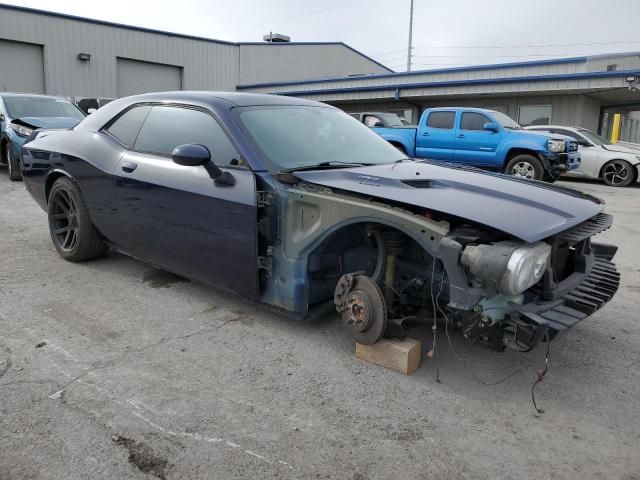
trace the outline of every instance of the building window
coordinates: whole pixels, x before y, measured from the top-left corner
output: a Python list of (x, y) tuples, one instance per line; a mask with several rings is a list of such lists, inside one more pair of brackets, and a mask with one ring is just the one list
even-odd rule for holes
[(521, 126), (540, 125), (548, 125), (551, 123), (552, 107), (551, 105), (523, 105), (519, 107), (518, 122)]

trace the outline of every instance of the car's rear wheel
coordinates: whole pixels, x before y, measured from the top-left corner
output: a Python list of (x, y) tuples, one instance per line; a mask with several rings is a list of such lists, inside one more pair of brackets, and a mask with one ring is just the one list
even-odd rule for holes
[(526, 154), (520, 154), (513, 157), (507, 164), (505, 171), (507, 174), (522, 178), (538, 180), (542, 180), (545, 173), (544, 167), (539, 159), (532, 155)]
[(56, 250), (64, 259), (74, 262), (80, 262), (97, 258), (103, 256), (106, 252), (108, 247), (92, 223), (90, 219), (87, 207), (77, 186), (72, 180), (66, 177), (60, 177), (53, 185), (50, 192), (48, 202), (48, 218), (51, 237)]
[(607, 185), (617, 187), (626, 187), (634, 181), (636, 173), (633, 166), (628, 162), (624, 160), (612, 160), (606, 163), (602, 169), (601, 176), (602, 179)]
[(10, 180), (14, 181), (18, 181), (22, 180), (22, 175), (20, 169), (19, 161), (14, 154), (8, 142), (5, 146), (6, 150), (5, 153), (5, 157), (7, 160), (7, 164), (8, 172)]

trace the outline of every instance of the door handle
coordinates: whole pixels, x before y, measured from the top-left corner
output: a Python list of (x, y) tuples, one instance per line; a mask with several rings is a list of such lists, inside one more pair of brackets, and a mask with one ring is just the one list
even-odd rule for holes
[(423, 132), (422, 136), (423, 135), (424, 136), (428, 136), (431, 134), (428, 132)]
[(126, 161), (122, 163), (121, 168), (125, 173), (131, 173), (137, 168), (137, 164), (132, 162), (128, 162)]
[(463, 138), (466, 136), (463, 134), (459, 134), (458, 133), (457, 138)]

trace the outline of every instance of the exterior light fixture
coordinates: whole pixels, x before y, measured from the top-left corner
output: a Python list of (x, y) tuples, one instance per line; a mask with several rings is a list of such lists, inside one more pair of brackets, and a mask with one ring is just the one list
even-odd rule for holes
[(91, 54), (87, 53), (78, 53), (77, 56), (77, 58), (79, 61), (86, 62), (90, 61), (91, 57)]

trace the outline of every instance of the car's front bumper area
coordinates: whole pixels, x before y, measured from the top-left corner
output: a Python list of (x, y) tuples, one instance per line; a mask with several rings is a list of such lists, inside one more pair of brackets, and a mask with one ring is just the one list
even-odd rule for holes
[[(614, 295), (618, 289), (620, 281), (620, 275), (614, 263), (605, 256), (599, 255), (597, 249), (600, 244), (594, 244), (595, 251), (592, 258), (592, 263), (589, 273), (571, 290), (556, 300), (526, 304), (518, 308), (517, 311), (521, 318), (536, 329), (530, 334), (539, 339), (548, 331), (552, 337), (561, 332), (568, 330), (604, 306)], [(532, 339), (524, 343), (530, 343)], [(522, 342), (526, 339), (518, 339)], [(608, 249), (608, 245), (603, 247)]]
[(581, 164), (581, 155), (577, 152), (571, 152), (569, 153), (559, 153), (555, 154), (551, 153), (546, 157), (545, 162), (547, 169), (554, 174), (560, 174), (578, 169)]
[(535, 300), (516, 307), (514, 314), (529, 327), (523, 329), (521, 336), (518, 340), (520, 344), (534, 345), (547, 333), (552, 337), (571, 328), (597, 311), (613, 298), (619, 287), (620, 275), (612, 261), (617, 251), (617, 246), (591, 242), (591, 236), (611, 226), (612, 216), (601, 213), (572, 230), (559, 235), (553, 239), (553, 254), (557, 261), (556, 270), (565, 270), (563, 263), (570, 262), (572, 271), (558, 280), (558, 274), (550, 268), (537, 291)]

